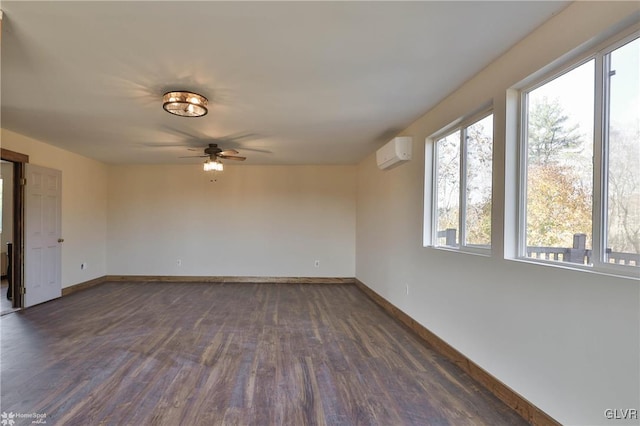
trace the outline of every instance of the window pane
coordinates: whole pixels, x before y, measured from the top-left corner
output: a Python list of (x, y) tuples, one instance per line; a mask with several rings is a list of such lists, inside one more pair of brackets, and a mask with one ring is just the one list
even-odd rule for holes
[(612, 52), (610, 56), (610, 84), (608, 140), (609, 155), (607, 193), (608, 198), (605, 261), (613, 263), (619, 263), (639, 266), (637, 259), (640, 252), (640, 90), (640, 64), (639, 60), (640, 40), (636, 39)]
[(466, 232), (466, 245), (491, 246), (491, 208), (492, 186), (492, 157), (493, 135), (493, 115), (490, 115), (468, 127), (466, 136), (467, 146), (466, 198), (466, 216), (465, 220)]
[(594, 61), (592, 60), (528, 93), (527, 100), (527, 144), (526, 255), (530, 257), (577, 263), (591, 263), (592, 225), (592, 191), (593, 169), (592, 165), (594, 113)]
[(436, 142), (437, 160), (437, 245), (458, 246), (459, 205), (460, 195), (460, 130)]

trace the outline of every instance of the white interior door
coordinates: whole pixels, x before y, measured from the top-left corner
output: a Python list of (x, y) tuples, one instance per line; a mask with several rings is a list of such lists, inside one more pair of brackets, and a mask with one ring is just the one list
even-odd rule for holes
[(61, 240), (61, 195), (61, 171), (33, 165), (27, 163), (25, 169), (26, 180), (25, 195), (25, 216), (24, 284), (25, 288), (24, 307), (32, 306), (61, 296)]

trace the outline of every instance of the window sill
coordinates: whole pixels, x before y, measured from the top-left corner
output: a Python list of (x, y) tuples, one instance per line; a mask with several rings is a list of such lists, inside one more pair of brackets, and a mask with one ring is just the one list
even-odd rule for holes
[(548, 266), (562, 269), (589, 273), (613, 277), (620, 278), (624, 278), (636, 280), (640, 280), (640, 269), (635, 267), (628, 267), (611, 264), (589, 265), (572, 264), (564, 262), (559, 262), (523, 257), (519, 257), (515, 258), (504, 258), (507, 260), (511, 261), (544, 266)]
[(492, 254), (491, 249), (482, 249), (465, 247), (461, 248), (445, 246), (437, 246), (429, 245), (424, 248), (428, 248), (447, 252), (451, 252), (484, 257), (491, 257)]

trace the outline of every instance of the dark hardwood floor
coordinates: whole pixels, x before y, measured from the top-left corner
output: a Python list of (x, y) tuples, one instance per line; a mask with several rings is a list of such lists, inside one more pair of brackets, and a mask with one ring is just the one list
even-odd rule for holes
[[(517, 425), (526, 423), (496, 398), (428, 347), (352, 285), (145, 283), (108, 283), (1, 318), (1, 412), (46, 414), (46, 425), (483, 425)], [(15, 425), (31, 424), (32, 419), (16, 419)]]

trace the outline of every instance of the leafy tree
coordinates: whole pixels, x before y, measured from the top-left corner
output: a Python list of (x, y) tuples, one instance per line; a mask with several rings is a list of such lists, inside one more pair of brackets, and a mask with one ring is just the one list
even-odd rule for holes
[(569, 119), (558, 99), (549, 100), (546, 96), (532, 104), (529, 112), (528, 135), (527, 203), (527, 246), (572, 247), (574, 233), (585, 233), (588, 237), (587, 246), (592, 234), (592, 173), (591, 158), (576, 154), (591, 152), (585, 148), (590, 144), (583, 138), (578, 124), (570, 124)]
[[(492, 146), (492, 135), (484, 127), (483, 122), (479, 121), (466, 128), (466, 150), (467, 154), (466, 187), (466, 207), (465, 226), (467, 243), (480, 245), (491, 244), (491, 222)], [(460, 209), (460, 130), (451, 135), (438, 141), (438, 230), (442, 231), (450, 228), (458, 230)]]
[(450, 228), (458, 229), (459, 223), (459, 210), (460, 178), (459, 180), (460, 168), (459, 145), (460, 135), (459, 131), (437, 142), (438, 146), (438, 165), (437, 184), (438, 192), (437, 196), (438, 216), (438, 230), (444, 230)]
[(590, 245), (592, 214), (592, 202), (591, 189), (580, 185), (578, 180), (572, 175), (571, 170), (559, 165), (531, 166), (528, 171), (527, 188), (527, 246), (572, 247), (574, 233), (585, 233), (588, 237), (587, 245)]
[(472, 244), (490, 244), (491, 240), (491, 209), (492, 205), (490, 195), (489, 197), (478, 203), (467, 205), (467, 233), (466, 235), (467, 243)]
[(565, 153), (580, 146), (582, 142), (582, 136), (579, 131), (579, 124), (569, 124), (569, 119), (558, 99), (549, 100), (546, 96), (539, 100), (534, 101), (530, 104), (528, 130), (528, 159), (530, 165), (545, 165), (557, 163), (560, 157), (559, 153)]
[(614, 251), (640, 253), (640, 130), (640, 125), (635, 128), (611, 128), (609, 136), (608, 202), (607, 246)]
[(492, 132), (484, 128), (481, 121), (467, 128), (467, 182), (466, 229), (466, 242), (470, 244), (490, 244), (491, 240), (492, 170), (493, 139)]

